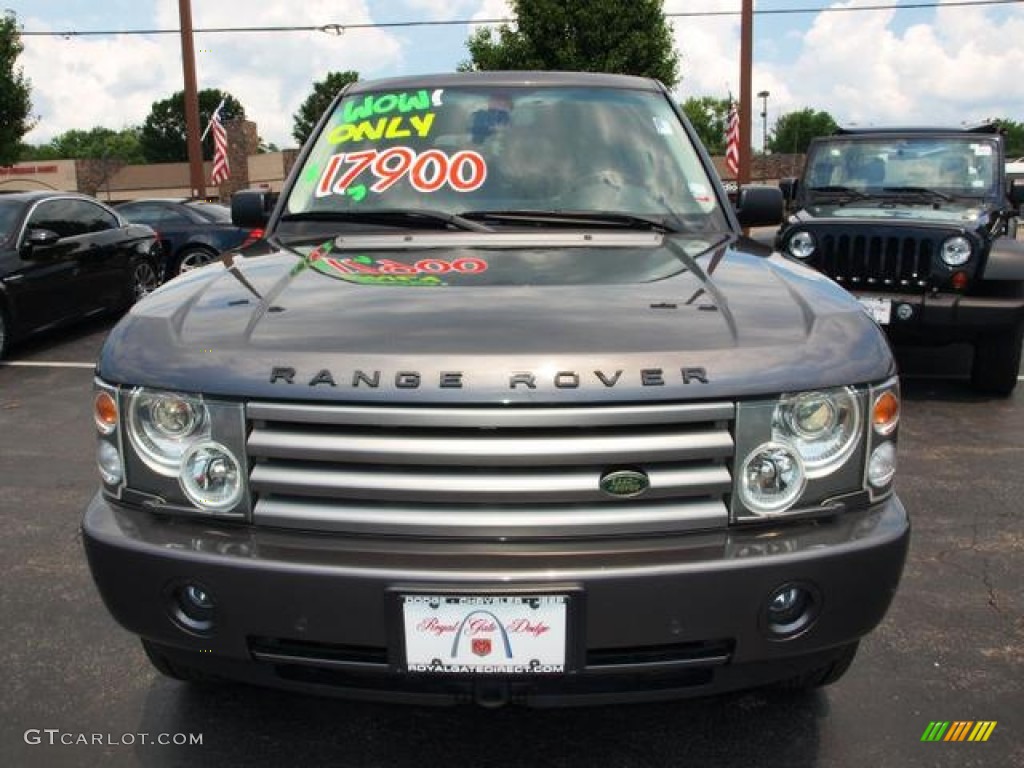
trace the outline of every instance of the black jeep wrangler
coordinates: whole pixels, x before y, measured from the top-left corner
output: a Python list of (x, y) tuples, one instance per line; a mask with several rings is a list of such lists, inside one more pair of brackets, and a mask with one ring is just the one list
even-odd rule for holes
[(1024, 189), (1008, 184), (1005, 167), (1004, 140), (996, 125), (965, 129), (932, 128), (844, 130), (811, 142), (802, 179), (781, 182), (792, 212), (776, 237), (776, 247), (789, 256), (818, 269), (854, 293), (894, 341), (930, 344), (973, 343), (972, 384), (977, 390), (1007, 397), (1016, 386), (1024, 331), (1024, 243), (1016, 240), (1017, 219)]

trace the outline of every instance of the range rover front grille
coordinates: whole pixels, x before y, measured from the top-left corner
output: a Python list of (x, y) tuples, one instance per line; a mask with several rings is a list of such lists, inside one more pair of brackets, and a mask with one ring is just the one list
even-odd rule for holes
[(813, 258), (819, 270), (849, 289), (864, 289), (885, 291), (922, 292), (928, 286), (932, 273), (933, 258), (937, 256), (941, 242), (946, 235), (937, 233), (889, 234), (875, 232), (870, 234), (836, 231), (828, 231), (819, 236), (819, 253)]
[[(417, 537), (554, 538), (661, 533), (726, 527), (728, 514), (725, 498), (731, 489), (733, 403), (641, 406), (522, 408), (426, 408), (253, 403), (246, 406), (250, 429), (247, 447), (256, 525)], [(650, 486), (634, 498), (614, 497), (600, 489), (603, 475), (622, 469), (643, 471)]]

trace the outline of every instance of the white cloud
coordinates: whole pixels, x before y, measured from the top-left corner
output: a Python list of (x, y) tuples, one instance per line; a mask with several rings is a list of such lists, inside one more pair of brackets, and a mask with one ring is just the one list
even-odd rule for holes
[[(1019, 42), (1024, 34), (1024, 11), (959, 6), (939, 10), (933, 24), (918, 23), (899, 30), (894, 11), (820, 13), (803, 39), (798, 58), (789, 66), (773, 68), (772, 74), (790, 85), (791, 90), (800, 100), (779, 105), (791, 110), (809, 106), (827, 111), (841, 123), (876, 124), (960, 124), (997, 116), (1019, 118), (1019, 105), (1024, 99), (1024, 83), (1017, 75), (1024, 65), (1024, 53)], [(876, 4), (873, 0), (851, 0), (837, 5), (851, 7)], [(995, 23), (996, 13), (1011, 15), (1005, 23)]]
[[(841, 122), (958, 124), (998, 115), (1023, 120), (1019, 105), (1024, 103), (1024, 6), (948, 7), (935, 11), (867, 11), (755, 17), (753, 91), (770, 90), (770, 124), (782, 113), (808, 107), (827, 111)], [(319, 32), (196, 34), (199, 87), (221, 88), (239, 97), (264, 139), (289, 147), (292, 116), (313, 85), (331, 70), (355, 69), (365, 78), (450, 69), (466, 57), (464, 27), (418, 27), (395, 29), (349, 29), (338, 37)], [(31, 80), (34, 109), (41, 121), (25, 140), (39, 144), (66, 130), (103, 125), (114, 129), (143, 122), (152, 103), (182, 88), (179, 38), (172, 34), (156, 36), (80, 37), (26, 37), (20, 63)], [(493, 19), (512, 16), (508, 0), (404, 0), (391, 4), (370, 0), (253, 3), (249, 0), (194, 0), (193, 19), (196, 27), (346, 24), (403, 20)], [(669, 17), (681, 57), (679, 99), (704, 95), (721, 96), (739, 91), (739, 0), (665, 0), (666, 13), (733, 12), (729, 15)], [(83, 29), (121, 26), (172, 28), (178, 27), (178, 4), (170, 0), (139, 0), (105, 20), (98, 12), (86, 17), (66, 3), (45, 18), (36, 0), (12, 0), (26, 29)], [(838, 6), (877, 5), (877, 0), (843, 0)]]
[[(42, 143), (67, 130), (102, 125), (116, 128), (143, 123), (153, 103), (183, 88), (179, 37), (175, 35), (88, 37), (26, 37), (21, 63), (33, 86), (34, 112), (40, 116), (39, 126), (24, 139), (30, 143)], [(283, 146), (291, 146), (292, 116), (309, 93), (313, 82), (324, 78), (329, 71), (355, 69), (365, 78), (390, 75), (403, 64), (403, 49), (393, 34), (383, 29), (354, 29), (337, 36), (318, 31), (306, 32), (226, 34), (196, 33), (195, 38), (197, 75), (200, 88), (221, 88), (239, 98), (263, 138)], [(291, 3), (256, 4), (239, 0), (219, 0), (215, 3), (193, 3), (194, 28), (289, 25), (294, 26), (364, 23), (372, 21), (365, 1), (338, 3), (327, 0), (312, 0), (299, 7)], [(178, 27), (177, 3), (161, 2), (156, 5), (154, 28)], [(26, 18), (23, 24), (33, 30), (54, 29), (40, 18)]]

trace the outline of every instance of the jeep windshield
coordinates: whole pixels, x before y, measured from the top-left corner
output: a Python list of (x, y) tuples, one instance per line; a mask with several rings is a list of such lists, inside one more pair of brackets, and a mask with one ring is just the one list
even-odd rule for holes
[(368, 92), (355, 89), (339, 102), (309, 151), (281, 219), (284, 233), (332, 230), (470, 229), (625, 228), (668, 232), (711, 233), (727, 231), (728, 223), (706, 170), (666, 94), (656, 90), (598, 87), (488, 86)]
[(821, 203), (860, 201), (869, 198), (912, 204), (947, 204), (959, 198), (987, 198), (996, 196), (998, 151), (994, 139), (968, 133), (963, 136), (913, 136), (830, 139), (815, 141), (809, 151), (803, 188), (805, 196), (811, 201)]

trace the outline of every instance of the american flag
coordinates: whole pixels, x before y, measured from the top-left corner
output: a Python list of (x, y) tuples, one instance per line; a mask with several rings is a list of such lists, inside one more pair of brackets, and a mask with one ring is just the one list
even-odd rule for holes
[(227, 153), (227, 138), (225, 129), (221, 121), (220, 114), (221, 104), (215, 111), (211, 119), (210, 128), (213, 135), (214, 147), (213, 169), (210, 181), (211, 186), (217, 186), (227, 181), (230, 176), (230, 171)]
[(732, 102), (730, 106), (726, 135), (726, 151), (725, 156), (727, 169), (736, 177), (739, 172), (739, 117), (736, 103)]

